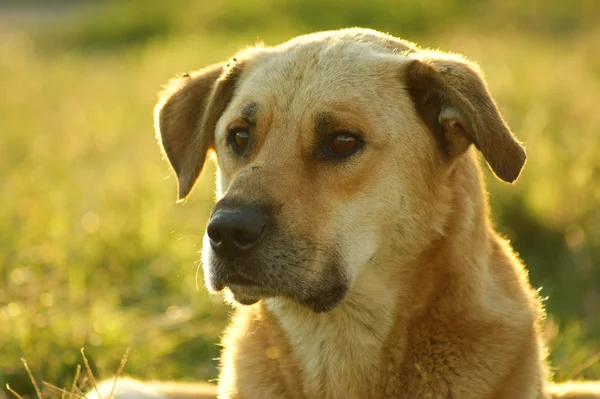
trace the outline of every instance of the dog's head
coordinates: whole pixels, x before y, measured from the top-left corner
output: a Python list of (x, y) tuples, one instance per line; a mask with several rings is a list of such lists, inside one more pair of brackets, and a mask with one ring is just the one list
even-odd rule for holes
[(184, 76), (171, 83), (156, 108), (156, 128), (165, 153), (178, 178), (180, 199), (187, 197), (200, 173), (208, 150), (217, 152), (219, 196), (205, 234), (203, 256), (206, 285), (216, 292), (228, 287), (237, 302), (248, 305), (266, 297), (286, 297), (315, 311), (329, 311), (343, 299), (357, 277), (366, 270), (378, 267), (378, 260), (390, 251), (409, 257), (420, 253), (436, 234), (443, 234), (447, 204), (453, 202), (446, 184), (474, 143), (498, 177), (510, 183), (517, 178), (525, 161), (525, 150), (514, 138), (499, 113), (476, 67), (457, 56), (421, 50), (409, 43), (369, 30), (353, 29), (302, 36), (277, 47), (248, 49), (230, 60)]

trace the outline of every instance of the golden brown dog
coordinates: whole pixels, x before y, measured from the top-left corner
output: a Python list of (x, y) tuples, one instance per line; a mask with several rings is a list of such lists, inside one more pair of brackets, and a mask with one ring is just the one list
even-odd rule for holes
[[(491, 227), (485, 191), (473, 147), (479, 150), (497, 177), (511, 183), (518, 177), (527, 156), (503, 120), (476, 66), (459, 56), (420, 49), (410, 43), (371, 30), (347, 29), (298, 37), (279, 46), (249, 48), (230, 60), (181, 77), (169, 84), (156, 109), (156, 127), (163, 149), (178, 178), (180, 200), (189, 194), (210, 151), (217, 153), (219, 198), (209, 222), (204, 243), (203, 259), (206, 285), (212, 292), (225, 291), (238, 308), (224, 339), (218, 393), (219, 398), (504, 398), (600, 398), (600, 386), (593, 384), (551, 386), (539, 324), (545, 314), (537, 294), (528, 281), (527, 272), (509, 246)], [(193, 388), (125, 381), (120, 388), (127, 397), (190, 397), (200, 392)]]

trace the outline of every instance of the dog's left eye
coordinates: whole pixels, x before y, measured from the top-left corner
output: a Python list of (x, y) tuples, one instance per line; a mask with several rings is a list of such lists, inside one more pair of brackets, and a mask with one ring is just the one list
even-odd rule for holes
[(325, 155), (326, 157), (339, 158), (343, 158), (349, 156), (353, 154), (363, 145), (363, 141), (359, 137), (354, 134), (347, 132), (339, 132), (330, 136), (327, 149)]

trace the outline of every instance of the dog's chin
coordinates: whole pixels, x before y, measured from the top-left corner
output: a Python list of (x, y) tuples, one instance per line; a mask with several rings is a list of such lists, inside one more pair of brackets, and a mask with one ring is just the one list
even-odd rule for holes
[(230, 301), (244, 305), (251, 305), (257, 302), (261, 299), (273, 296), (273, 294), (257, 286), (249, 286), (233, 284), (228, 284), (226, 292), (226, 296)]
[(342, 302), (346, 295), (347, 291), (347, 287), (341, 285), (322, 292), (317, 295), (306, 297), (301, 297), (294, 295), (280, 293), (260, 287), (254, 286), (245, 286), (232, 284), (227, 286), (226, 293), (226, 298), (231, 302), (237, 303), (241, 305), (252, 305), (262, 299), (271, 298), (281, 298), (298, 304), (316, 313), (321, 313), (331, 311), (337, 307)]

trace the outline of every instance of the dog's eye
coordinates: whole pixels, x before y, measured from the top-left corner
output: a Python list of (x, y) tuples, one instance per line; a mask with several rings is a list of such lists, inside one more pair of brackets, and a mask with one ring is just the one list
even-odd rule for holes
[(358, 142), (355, 137), (345, 134), (339, 134), (334, 136), (333, 136), (330, 142), (330, 149), (334, 152), (340, 154), (346, 153), (354, 149)]
[(248, 129), (245, 127), (236, 127), (229, 130), (228, 139), (229, 143), (236, 153), (241, 154), (245, 153), (249, 146), (250, 136)]
[(361, 139), (355, 135), (348, 132), (340, 132), (336, 133), (330, 137), (327, 150), (325, 155), (336, 158), (345, 157), (349, 156), (355, 153), (360, 147), (363, 143)]

